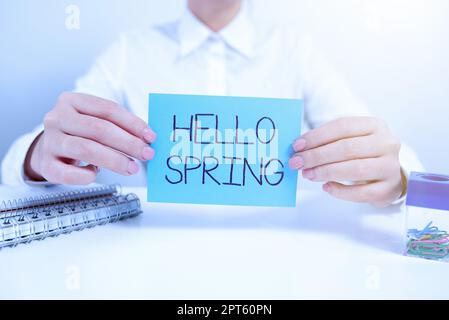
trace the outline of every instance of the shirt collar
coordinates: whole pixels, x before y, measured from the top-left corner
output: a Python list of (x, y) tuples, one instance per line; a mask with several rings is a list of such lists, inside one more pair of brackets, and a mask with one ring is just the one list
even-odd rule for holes
[(185, 56), (187, 55), (199, 47), (213, 32), (204, 24), (197, 18), (194, 15), (188, 8), (186, 8), (180, 19), (178, 26), (178, 31), (180, 44), (180, 48), (181, 56)]
[(185, 56), (197, 49), (207, 40), (209, 36), (217, 35), (223, 39), (227, 44), (235, 50), (248, 57), (253, 56), (254, 34), (254, 28), (249, 15), (247, 1), (244, 0), (239, 12), (231, 23), (217, 33), (216, 33), (211, 30), (203, 23), (187, 8), (184, 11), (179, 21), (178, 28), (181, 56)]

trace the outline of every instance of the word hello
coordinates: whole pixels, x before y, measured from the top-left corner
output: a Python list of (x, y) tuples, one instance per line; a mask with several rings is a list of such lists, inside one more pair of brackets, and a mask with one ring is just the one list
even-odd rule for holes
[[(207, 147), (212, 145), (219, 146), (220, 151), (225, 144), (225, 150), (231, 154), (210, 155), (205, 153), (200, 155), (196, 154), (179, 154), (174, 147), (166, 160), (166, 164), (168, 171), (164, 179), (171, 184), (187, 184), (196, 178), (202, 185), (212, 183), (217, 185), (238, 186), (242, 187), (251, 182), (261, 186), (265, 184), (276, 186), (280, 184), (284, 177), (284, 165), (277, 157), (261, 156), (256, 158), (254, 154), (254, 146), (268, 147), (273, 151), (277, 151), (277, 137), (278, 131), (275, 123), (269, 116), (262, 117), (255, 122), (253, 128), (245, 129), (239, 127), (239, 115), (234, 115), (231, 128), (220, 128), (220, 120), (218, 115), (199, 113), (183, 119), (183, 127), (180, 123), (180, 118), (173, 114), (172, 121), (172, 131), (170, 135), (170, 142), (181, 144), (185, 143)], [(244, 148), (242, 155), (235, 156), (233, 146)], [(214, 124), (205, 127), (204, 123)]]

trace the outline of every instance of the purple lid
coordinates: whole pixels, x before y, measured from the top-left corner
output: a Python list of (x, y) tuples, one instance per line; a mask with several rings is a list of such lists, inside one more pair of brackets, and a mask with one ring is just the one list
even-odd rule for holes
[(407, 194), (406, 205), (428, 208), (432, 209), (449, 210), (449, 176), (438, 174), (412, 172), (409, 177)]

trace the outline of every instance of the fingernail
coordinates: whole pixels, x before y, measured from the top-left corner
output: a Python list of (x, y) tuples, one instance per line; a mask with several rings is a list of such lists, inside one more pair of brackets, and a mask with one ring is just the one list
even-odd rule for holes
[(298, 151), (302, 151), (306, 147), (306, 143), (305, 139), (301, 138), (297, 139), (293, 144), (293, 149), (298, 152)]
[(330, 185), (327, 183), (326, 182), (323, 186), (323, 190), (326, 192), (329, 192), (330, 190)]
[(145, 128), (143, 132), (143, 136), (146, 141), (150, 143), (154, 142), (156, 138), (156, 133), (149, 128)]
[(136, 162), (134, 161), (130, 161), (128, 165), (128, 173), (131, 175), (136, 174), (139, 170), (139, 168)]
[(146, 147), (143, 148), (142, 155), (143, 160), (151, 160), (154, 156), (154, 149), (151, 148), (146, 146)]
[(302, 168), (303, 164), (303, 161), (301, 157), (297, 156), (293, 156), (293, 157), (289, 159), (288, 163), (290, 168), (293, 169), (298, 169)]
[(311, 169), (306, 169), (302, 171), (303, 176), (304, 178), (312, 180), (313, 179), (316, 177), (315, 170)]

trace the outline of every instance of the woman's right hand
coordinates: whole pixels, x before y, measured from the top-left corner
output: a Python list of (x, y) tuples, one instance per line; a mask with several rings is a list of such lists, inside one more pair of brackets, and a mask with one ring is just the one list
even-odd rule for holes
[[(99, 168), (105, 168), (123, 175), (137, 174), (139, 167), (134, 159), (146, 161), (152, 159), (155, 151), (148, 145), (157, 137), (144, 121), (123, 107), (111, 101), (89, 95), (77, 93), (63, 93), (59, 97), (55, 106), (44, 118), (44, 131), (34, 142), (28, 152), (25, 162), (25, 174), (33, 180), (39, 181), (46, 180), (52, 183), (69, 184), (88, 184), (94, 182)], [(80, 166), (80, 162), (87, 163), (87, 166)]]

